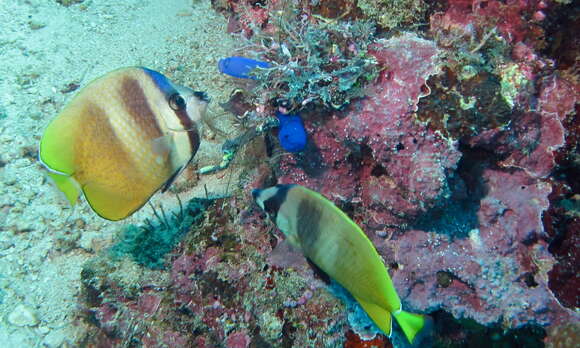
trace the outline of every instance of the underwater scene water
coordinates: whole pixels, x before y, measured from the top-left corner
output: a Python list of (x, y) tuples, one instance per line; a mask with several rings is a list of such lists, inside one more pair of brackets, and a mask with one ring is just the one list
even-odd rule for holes
[(579, 103), (580, 7), (571, 0), (125, 0), (0, 0), (0, 348), (131, 347), (215, 347), (238, 348), (287, 347), (478, 347), (580, 347), (579, 281), (580, 207)]

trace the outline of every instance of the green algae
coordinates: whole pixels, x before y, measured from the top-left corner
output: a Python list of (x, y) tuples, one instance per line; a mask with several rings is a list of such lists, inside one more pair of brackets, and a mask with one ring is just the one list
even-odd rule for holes
[(117, 260), (127, 256), (131, 256), (135, 262), (151, 269), (163, 269), (165, 262), (165, 255), (170, 252), (186, 233), (190, 230), (192, 225), (200, 222), (203, 218), (205, 211), (214, 200), (195, 198), (187, 203), (186, 208), (181, 208), (179, 213), (173, 213), (169, 218), (161, 208), (162, 215), (155, 212), (158, 219), (153, 222), (147, 219), (144, 225), (127, 225), (122, 232), (119, 240), (115, 245), (110, 248), (109, 253), (112, 258)]

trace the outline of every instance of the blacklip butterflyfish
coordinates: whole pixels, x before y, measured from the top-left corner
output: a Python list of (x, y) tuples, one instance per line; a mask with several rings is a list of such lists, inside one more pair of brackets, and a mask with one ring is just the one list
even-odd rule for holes
[(47, 127), (40, 142), (39, 159), (49, 171), (50, 176), (72, 205), (76, 203), (81, 191), (93, 210), (102, 217), (109, 220), (122, 220), (141, 208), (157, 190), (168, 190), (172, 182), (194, 157), (200, 145), (200, 138), (197, 126), (207, 109), (208, 99), (205, 93), (176, 85), (163, 75), (155, 71), (140, 67), (128, 67), (113, 71), (91, 82), (79, 92)]
[(327, 275), (348, 290), (378, 327), (390, 337), (392, 332), (392, 317), (395, 318), (408, 340), (412, 343), (416, 336), (425, 326), (426, 316), (403, 311), (400, 299), (386, 268), (372, 243), (360, 228), (343, 212), (330, 201), (319, 193), (298, 185), (278, 185), (269, 188), (252, 190), (252, 195), (255, 201), (284, 234), (291, 245), (301, 251), (308, 260)]

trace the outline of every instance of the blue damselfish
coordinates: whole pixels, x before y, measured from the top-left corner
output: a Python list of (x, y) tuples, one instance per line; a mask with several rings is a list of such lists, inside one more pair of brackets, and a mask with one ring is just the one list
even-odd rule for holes
[(269, 68), (270, 64), (266, 62), (259, 61), (252, 59), (244, 57), (238, 56), (233, 56), (226, 58), (220, 59), (218, 63), (218, 67), (219, 71), (225, 74), (238, 78), (252, 79), (256, 79), (256, 77), (249, 74), (255, 69), (258, 68)]
[(306, 146), (307, 140), (307, 135), (301, 118), (299, 114), (285, 114), (277, 110), (276, 115), (280, 123), (280, 126), (278, 136), (281, 146), (288, 152), (298, 152), (303, 151)]

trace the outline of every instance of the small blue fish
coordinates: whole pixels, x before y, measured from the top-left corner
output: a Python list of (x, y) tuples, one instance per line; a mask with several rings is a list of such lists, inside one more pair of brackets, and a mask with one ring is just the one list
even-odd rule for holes
[(303, 151), (306, 146), (307, 140), (307, 135), (301, 118), (299, 114), (285, 114), (277, 110), (276, 115), (280, 123), (280, 127), (278, 137), (281, 145), (287, 152), (298, 152)]
[(255, 69), (258, 68), (269, 68), (270, 64), (266, 62), (259, 61), (252, 59), (244, 57), (236, 56), (220, 59), (218, 63), (218, 67), (219, 71), (223, 73), (237, 78), (252, 79), (256, 80), (257, 78), (249, 74)]

